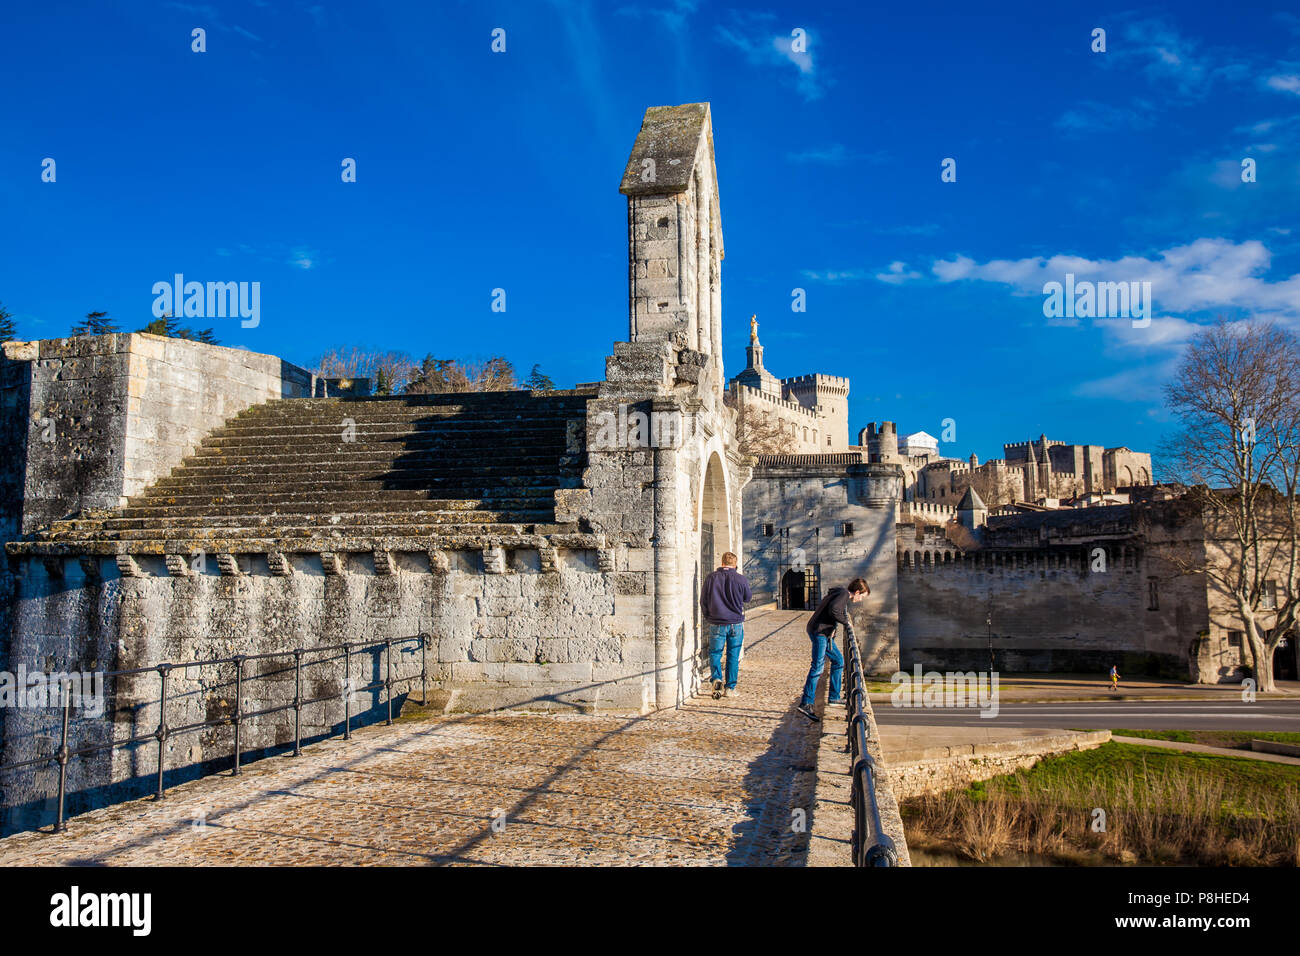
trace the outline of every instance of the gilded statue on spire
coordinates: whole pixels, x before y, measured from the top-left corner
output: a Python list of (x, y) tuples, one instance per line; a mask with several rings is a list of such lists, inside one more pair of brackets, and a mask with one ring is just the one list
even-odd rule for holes
[(758, 335), (757, 330), (758, 324), (756, 320), (756, 314), (751, 316), (751, 343), (757, 344), (758, 340)]

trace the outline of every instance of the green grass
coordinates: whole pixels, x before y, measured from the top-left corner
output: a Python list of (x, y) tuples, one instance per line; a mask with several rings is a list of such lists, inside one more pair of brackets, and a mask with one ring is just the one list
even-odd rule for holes
[(1082, 778), (1103, 786), (1108, 779), (1131, 772), (1140, 781), (1152, 782), (1174, 776), (1190, 775), (1202, 780), (1218, 780), (1237, 797), (1251, 794), (1270, 795), (1280, 787), (1300, 788), (1300, 766), (1257, 761), (1251, 759), (1194, 753), (1109, 742), (1100, 747), (1044, 759), (1032, 768), (1019, 774), (995, 778), (985, 783), (1006, 792), (1024, 795), (1040, 790), (1069, 790)]
[[(911, 798), (902, 807), (904, 818), (929, 848), (948, 849), (984, 863), (1010, 851), (1072, 863), (1198, 863), (1202, 865), (1296, 865), (1300, 860), (1300, 766), (1265, 762), (1243, 757), (1204, 754), (1111, 742), (1094, 749), (1045, 758), (1033, 767), (957, 790)], [(1107, 829), (1092, 832), (1089, 825), (1096, 807), (1106, 812)]]

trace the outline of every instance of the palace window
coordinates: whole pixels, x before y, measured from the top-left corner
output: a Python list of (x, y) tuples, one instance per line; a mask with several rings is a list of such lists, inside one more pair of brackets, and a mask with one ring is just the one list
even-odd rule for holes
[(1273, 580), (1268, 580), (1264, 582), (1260, 605), (1261, 609), (1268, 610), (1274, 610), (1277, 606), (1277, 582)]
[(774, 534), (774, 525), (770, 523), (764, 523), (763, 526), (763, 532), (764, 536), (768, 537), (772, 537)]
[(1152, 577), (1148, 579), (1148, 610), (1152, 611), (1159, 610), (1158, 599), (1158, 583), (1156, 578)]
[(1241, 648), (1243, 641), (1243, 632), (1234, 630), (1228, 630), (1228, 646)]
[(841, 531), (842, 536), (847, 537), (853, 536), (854, 532), (854, 526), (852, 522), (842, 522)]

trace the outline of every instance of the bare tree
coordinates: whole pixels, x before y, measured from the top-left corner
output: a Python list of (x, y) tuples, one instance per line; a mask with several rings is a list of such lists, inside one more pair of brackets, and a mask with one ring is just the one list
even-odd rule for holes
[[(1003, 506), (1012, 504), (1021, 497), (1022, 485), (1017, 473), (986, 468), (973, 470), (969, 473), (968, 486), (972, 487), (990, 511)], [(964, 494), (964, 488), (959, 490)]]
[(737, 441), (741, 454), (751, 456), (785, 454), (793, 453), (798, 445), (792, 424), (784, 422), (775, 414), (765, 414), (751, 401), (740, 401), (737, 389), (728, 389), (724, 395), (724, 404), (738, 410), (737, 425)]
[(1228, 323), (1222, 319), (1192, 340), (1166, 392), (1166, 402), (1182, 421), (1179, 435), (1163, 449), (1163, 458), (1175, 479), (1195, 487), (1191, 493), (1202, 513), (1205, 532), (1205, 558), (1198, 560), (1175, 556), (1175, 562), (1186, 572), (1205, 574), (1211, 586), (1235, 611), (1246, 637), (1259, 690), (1274, 691), (1272, 656), (1283, 637), (1295, 627), (1300, 607), (1300, 535), (1297, 523), (1297, 493), (1300, 482), (1300, 341), (1291, 333), (1270, 322)]
[(454, 359), (438, 359), (428, 354), (412, 375), (405, 390), (409, 394), (499, 391), (519, 389), (514, 367), (509, 361), (501, 357), (495, 357), (479, 362), (463, 363)]
[(377, 391), (382, 394), (384, 389), (394, 394), (401, 393), (414, 375), (416, 367), (408, 354), (402, 352), (366, 350), (353, 346), (340, 346), (329, 350), (319, 357), (312, 370), (319, 376), (333, 378), (369, 378), (375, 383)]

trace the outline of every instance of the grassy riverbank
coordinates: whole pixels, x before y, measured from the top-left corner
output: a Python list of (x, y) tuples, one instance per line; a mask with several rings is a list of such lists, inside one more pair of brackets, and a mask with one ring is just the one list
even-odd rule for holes
[(913, 798), (902, 805), (909, 845), (936, 852), (954, 852), (970, 860), (988, 863), (1010, 854), (1028, 854), (1052, 862), (1081, 865), (1168, 864), (1300, 866), (1300, 767), (1232, 757), (1186, 753), (1110, 742), (1099, 748), (1045, 759), (1030, 770), (998, 777), (965, 789)]

